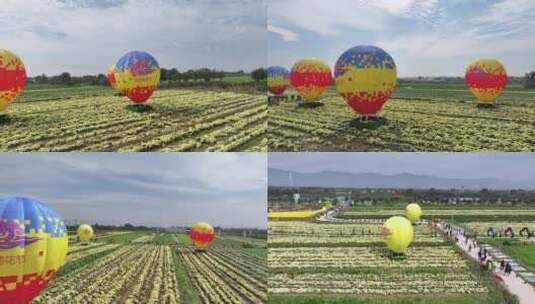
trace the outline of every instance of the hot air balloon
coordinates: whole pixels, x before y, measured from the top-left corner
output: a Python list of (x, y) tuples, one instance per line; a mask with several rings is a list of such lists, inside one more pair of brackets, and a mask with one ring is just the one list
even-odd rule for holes
[(494, 59), (479, 59), (470, 64), (466, 70), (465, 79), (466, 85), (478, 100), (484, 103), (491, 103), (500, 95), (507, 85), (507, 74), (503, 65), (498, 61)]
[(392, 251), (396, 253), (403, 253), (408, 247), (411, 243), (413, 239), (413, 228), (411, 222), (405, 218), (400, 216), (395, 216), (390, 218), (383, 224), (382, 231), (381, 235), (388, 248)]
[(117, 86), (121, 91), (125, 95), (136, 104), (141, 104), (146, 102), (151, 96), (156, 89), (160, 79), (160, 68), (155, 58), (151, 55), (145, 52), (137, 51), (132, 51), (121, 57), (115, 66), (115, 75)]
[(413, 223), (419, 220), (420, 216), (422, 215), (422, 211), (420, 206), (419, 205), (415, 203), (411, 203), (406, 206), (405, 213), (406, 218), (407, 218)]
[(331, 71), (328, 65), (321, 60), (316, 58), (307, 58), (297, 61), (292, 68), (290, 78), (291, 84), (298, 92), (304, 100), (310, 102), (319, 99), (326, 90), (332, 84), (332, 78)]
[(195, 223), (191, 228), (190, 233), (190, 238), (198, 250), (206, 251), (211, 244), (215, 236), (215, 232), (213, 227), (209, 224), (204, 222)]
[(341, 55), (336, 64), (334, 73), (337, 91), (345, 100), (348, 105), (357, 113), (365, 117), (373, 117), (383, 106), (393, 93), (397, 84), (397, 72), (395, 63), (392, 57), (381, 48), (373, 46), (358, 46), (348, 50)]
[(278, 96), (282, 95), (287, 89), (290, 84), (290, 73), (286, 68), (278, 66), (273, 66), (266, 69), (267, 76), (267, 80), (268, 90), (271, 94)]
[(108, 82), (112, 88), (113, 90), (118, 91), (116, 78), (115, 75), (115, 65), (111, 65), (108, 69), (106, 73), (106, 75)]
[(26, 73), (24, 65), (20, 58), (10, 51), (4, 49), (0, 49), (0, 112), (4, 111), (16, 98), (24, 88), (26, 79)]
[(94, 235), (94, 234), (93, 230), (91, 226), (86, 224), (83, 224), (78, 227), (77, 232), (78, 239), (82, 242), (87, 243), (91, 241)]
[(19, 197), (0, 199), (0, 303), (21, 304), (27, 304), (42, 291), (60, 268), (64, 265), (68, 247), (68, 237), (66, 227), (62, 219), (54, 209), (44, 203), (32, 199)]

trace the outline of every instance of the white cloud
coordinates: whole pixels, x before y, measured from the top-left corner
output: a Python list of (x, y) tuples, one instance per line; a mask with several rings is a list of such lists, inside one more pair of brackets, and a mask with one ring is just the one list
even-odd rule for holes
[(299, 36), (294, 32), (290, 30), (268, 24), (267, 29), (271, 32), (280, 35), (284, 41), (297, 41), (299, 40)]
[(341, 27), (367, 31), (376, 31), (383, 30), (387, 25), (388, 17), (394, 15), (403, 18), (419, 18), (424, 19), (429, 18), (434, 14), (438, 0), (374, 0), (370, 1), (362, 0), (338, 0), (334, 1), (324, 0), (271, 0), (268, 5), (268, 15), (269, 23), (273, 26), (284, 28), (289, 26), (324, 35), (339, 35)]
[(78, 74), (102, 72), (125, 52), (132, 49), (141, 49), (153, 53), (162, 66), (176, 66), (183, 69), (189, 68), (206, 67), (226, 69), (252, 69), (264, 64), (266, 53), (265, 7), (260, 0), (211, 1), (204, 0), (198, 1), (154, 0), (94, 1), (11, 0), (3, 0), (0, 9), (0, 38), (3, 48), (11, 49), (22, 57), (31, 75), (68, 71)]

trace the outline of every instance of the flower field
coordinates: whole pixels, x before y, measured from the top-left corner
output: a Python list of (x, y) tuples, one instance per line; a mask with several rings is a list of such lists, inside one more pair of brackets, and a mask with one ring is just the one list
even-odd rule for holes
[(68, 95), (56, 94), (45, 100), (36, 97), (41, 95), (28, 90), (21, 96), (21, 100), (12, 104), (6, 112), (8, 118), (1, 121), (4, 135), (0, 141), (0, 151), (264, 151), (268, 148), (265, 136), (267, 120), (267, 107), (264, 96), (240, 93), (185, 90), (163, 90), (156, 92), (149, 102), (151, 110), (147, 112), (138, 112), (127, 108), (128, 103), (124, 97), (114, 96), (110, 92), (105, 95), (97, 92), (94, 96), (68, 91)]
[(319, 215), (321, 212), (321, 210), (309, 210), (307, 211), (281, 211), (269, 212), (268, 214), (268, 218), (273, 220), (280, 219), (309, 219)]
[[(422, 216), (427, 217), (433, 216), (438, 217), (461, 216), (471, 215), (476, 216), (498, 216), (505, 217), (509, 216), (528, 215), (535, 216), (535, 209), (521, 208), (510, 209), (504, 208), (500, 209), (494, 208), (487, 208), (467, 209), (463, 208), (449, 209), (426, 209)], [(385, 216), (403, 215), (405, 211), (401, 209), (397, 210), (393, 209), (381, 209), (379, 208), (375, 210), (370, 209), (362, 210), (350, 210), (343, 213), (344, 216), (353, 217)]]
[[(70, 245), (66, 264), (40, 296), (31, 303), (179, 303), (265, 303), (267, 299), (267, 268), (265, 258), (266, 242), (258, 239), (247, 239), (235, 236), (228, 240), (216, 240), (215, 245), (207, 252), (195, 252), (186, 235), (168, 234), (158, 234), (143, 232), (112, 233), (86, 246), (76, 242)], [(240, 244), (250, 244), (244, 249)]]
[(332, 297), (335, 304), (339, 297), (344, 297), (348, 303), (353, 299), (366, 299), (370, 297), (381, 297), (385, 303), (389, 303), (389, 299), (410, 298), (416, 296), (420, 300), (425, 299), (429, 303), (434, 303), (434, 299), (466, 300), (466, 303), (499, 303), (500, 299), (492, 300), (494, 286), (489, 286), (488, 279), (450, 243), (439, 234), (431, 225), (415, 225), (415, 237), (411, 246), (404, 255), (393, 255), (379, 239), (381, 223), (345, 224), (333, 224), (291, 221), (269, 221), (268, 226), (268, 265), (270, 272), (268, 283), (271, 303), (290, 303), (294, 301), (301, 303), (321, 298), (327, 304)]
[(356, 120), (357, 115), (353, 113), (333, 88), (319, 101), (325, 105), (317, 107), (308, 107), (298, 106), (296, 101), (284, 101), (269, 106), (268, 143), (270, 151), (489, 151), (533, 151), (535, 138), (535, 92), (511, 86), (498, 100), (498, 106), (494, 108), (478, 108), (472, 96), (462, 83), (453, 85), (416, 83), (400, 85), (394, 96), (379, 113), (380, 120), (369, 124), (361, 123)]
[[(268, 226), (271, 232), (271, 236), (268, 240), (269, 246), (279, 246), (282, 244), (296, 244), (301, 246), (326, 245), (333, 244), (339, 246), (355, 245), (373, 243), (377, 242), (381, 228), (381, 224), (327, 224), (323, 225), (312, 223), (303, 223), (292, 221), (269, 222)], [(443, 238), (430, 231), (424, 226), (416, 226), (415, 229), (418, 236), (418, 242), (433, 243), (439, 244), (444, 242)]]
[(521, 237), (520, 232), (523, 228), (527, 227), (530, 232), (535, 232), (535, 221), (528, 222), (474, 222), (464, 223), (463, 226), (471, 232), (476, 233), (481, 236), (486, 235), (488, 228), (492, 227), (495, 231), (503, 233), (508, 227), (511, 227), (516, 237)]

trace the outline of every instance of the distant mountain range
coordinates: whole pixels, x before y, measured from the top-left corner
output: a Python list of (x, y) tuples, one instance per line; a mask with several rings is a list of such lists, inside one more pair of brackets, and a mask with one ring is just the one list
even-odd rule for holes
[(497, 190), (516, 189), (534, 189), (535, 185), (528, 182), (520, 182), (490, 178), (477, 179), (465, 178), (447, 178), (432, 176), (410, 174), (408, 173), (389, 175), (373, 173), (349, 173), (330, 171), (326, 171), (311, 173), (305, 173), (269, 168), (268, 173), (268, 186), (292, 187), (315, 187), (338, 188), (399, 188), (426, 189), (430, 188), (443, 189), (461, 188), (470, 189), (482, 189), (484, 188)]

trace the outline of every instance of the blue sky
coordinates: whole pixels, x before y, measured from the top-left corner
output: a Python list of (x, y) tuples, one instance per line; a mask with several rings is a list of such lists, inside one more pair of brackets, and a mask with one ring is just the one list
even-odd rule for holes
[(270, 153), (268, 159), (269, 167), (273, 168), (303, 172), (338, 171), (338, 172), (395, 174), (408, 173), (420, 175), (429, 175), (450, 178), (493, 178), (510, 181), (520, 181), (523, 185), (529, 180), (531, 185), (535, 185), (535, 153)]
[(384, 49), (394, 57), (400, 77), (425, 76), (463, 76), (466, 66), (475, 59), (482, 57), (492, 57), (502, 61), (510, 75), (523, 76), (526, 72), (535, 70), (533, 51), (535, 47), (535, 35), (531, 34), (535, 26), (535, 0), (506, 0), (500, 1), (478, 0), (317, 0), (268, 0), (268, 61), (270, 65), (279, 65), (290, 67), (298, 58), (312, 56), (322, 58), (333, 66), (340, 55), (349, 48), (358, 45), (367, 44), (376, 45)]
[(249, 70), (266, 65), (267, 55), (266, 5), (260, 0), (81, 0), (2, 0), (0, 7), (0, 48), (12, 50), (22, 58), (30, 75), (55, 74), (67, 71), (75, 75), (103, 73), (125, 53), (131, 50), (144, 50), (152, 53), (163, 67), (176, 67), (182, 70), (205, 67), (229, 70)]
[(129, 223), (163, 227), (190, 224), (197, 221), (204, 221), (226, 227), (257, 227), (264, 228), (266, 224), (266, 189), (267, 177), (266, 169), (267, 155), (259, 153), (173, 153), (169, 154), (153, 153), (76, 153), (69, 154), (54, 153), (4, 153), (0, 158), (0, 169), (3, 173), (0, 177), (0, 197), (13, 196), (27, 196), (46, 202), (54, 206), (69, 223), (78, 222), (117, 224)]

